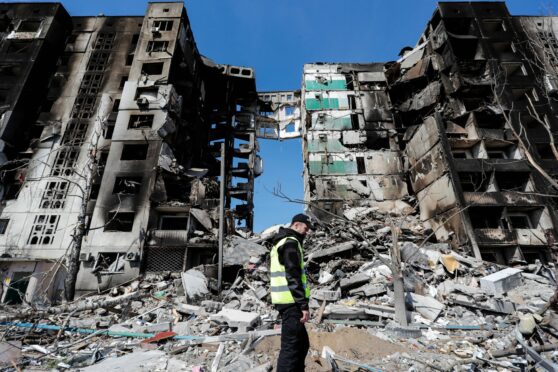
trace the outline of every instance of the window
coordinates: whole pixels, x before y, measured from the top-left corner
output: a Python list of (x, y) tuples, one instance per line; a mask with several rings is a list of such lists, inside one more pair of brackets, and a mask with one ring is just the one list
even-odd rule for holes
[(60, 216), (58, 215), (36, 215), (33, 224), (31, 232), (28, 239), (27, 244), (32, 245), (47, 245), (52, 244), (56, 231)]
[(144, 63), (142, 66), (142, 72), (148, 75), (161, 75), (163, 71), (164, 63), (162, 62), (158, 62), (156, 63)]
[(28, 52), (33, 43), (32, 40), (10, 40), (7, 50), (7, 54), (17, 54), (24, 53)]
[(113, 190), (113, 194), (138, 194), (140, 190), (142, 181), (142, 177), (116, 177), (114, 186)]
[(51, 172), (51, 176), (69, 176), (73, 174), (74, 169), (74, 165), (79, 155), (79, 149), (75, 148), (62, 148), (58, 153)]
[(122, 151), (121, 160), (144, 160), (147, 158), (148, 146), (147, 144), (131, 144), (127, 145), (124, 145)]
[(366, 169), (365, 164), (364, 157), (358, 157), (356, 158), (357, 162), (357, 170), (358, 174), (364, 174), (366, 173)]
[(151, 128), (153, 123), (154, 117), (154, 115), (131, 115), (130, 118), (128, 128), (130, 129), (134, 129)]
[(100, 33), (95, 43), (94, 48), (94, 49), (99, 50), (111, 50), (113, 45), (115, 34), (113, 33)]
[(118, 112), (121, 100), (119, 99), (115, 99), (112, 109), (112, 112)]
[(131, 66), (133, 63), (134, 58), (134, 54), (132, 53), (130, 54), (128, 54), (126, 58), (125, 66)]
[(171, 31), (173, 26), (173, 21), (171, 20), (159, 20), (153, 22), (153, 27), (157, 29), (157, 31), (161, 31), (159, 32), (166, 31)]
[(132, 231), (135, 214), (130, 212), (120, 212), (118, 213), (114, 212), (110, 212), (107, 217), (107, 221), (103, 231), (113, 231), (128, 232)]
[(124, 253), (99, 253), (95, 262), (93, 271), (101, 273), (111, 273), (120, 272), (124, 271), (125, 261), (124, 259), (125, 255)]
[(39, 29), (41, 25), (41, 21), (39, 20), (23, 20), (25, 21), (21, 21), (18, 27), (17, 32), (37, 32)]
[(128, 75), (124, 76), (122, 76), (120, 81), (119, 88), (119, 89), (123, 89), (125, 85), (125, 84), (128, 80)]
[(131, 46), (134, 50), (139, 40), (139, 36), (141, 35), (138, 34), (133, 34), (131, 41)]
[(483, 192), (487, 191), (490, 179), (490, 174), (484, 173), (476, 173), (464, 172), (459, 174), (459, 178), (463, 193), (464, 192)]
[(517, 213), (508, 213), (508, 219), (512, 229), (528, 229), (532, 228), (532, 225), (529, 217), (527, 214)]
[(188, 217), (186, 216), (161, 216), (159, 220), (159, 230), (187, 230)]
[(163, 52), (167, 51), (169, 45), (169, 41), (149, 41), (147, 47), (146, 52), (150, 53), (155, 52)]
[(0, 235), (4, 235), (6, 231), (10, 220), (8, 219), (0, 219)]
[(115, 127), (115, 123), (113, 122), (106, 122), (103, 133), (103, 137), (106, 139), (112, 139)]
[(48, 182), (46, 188), (43, 193), (40, 205), (40, 208), (47, 209), (63, 209), (64, 207), (66, 196), (68, 191), (68, 187), (69, 183), (64, 181), (55, 181), (51, 182)]

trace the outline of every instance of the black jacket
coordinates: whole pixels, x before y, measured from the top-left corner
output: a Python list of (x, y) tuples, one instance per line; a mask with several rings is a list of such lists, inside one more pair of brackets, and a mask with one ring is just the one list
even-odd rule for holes
[[(301, 310), (308, 310), (308, 299), (306, 299), (304, 287), (302, 281), (302, 271), (300, 263), (303, 257), (300, 257), (300, 251), (296, 242), (289, 238), (282, 246), (278, 248), (278, 258), (280, 263), (285, 267), (286, 277), (290, 291), (295, 301), (295, 304), (279, 304), (275, 307), (281, 312), (287, 308), (295, 305), (299, 306)], [(285, 228), (281, 227), (274, 239), (274, 244), (286, 237), (295, 237), (302, 246), (304, 237), (295, 231), (289, 228)]]

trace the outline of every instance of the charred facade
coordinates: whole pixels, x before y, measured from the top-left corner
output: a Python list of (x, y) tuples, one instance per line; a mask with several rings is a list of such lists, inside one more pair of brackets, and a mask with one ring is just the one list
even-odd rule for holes
[[(220, 210), (223, 205), (224, 235), (238, 229), (252, 230), (254, 178), (262, 172), (255, 132), (255, 116), (258, 111), (254, 72), (251, 68), (217, 64), (199, 54), (183, 2), (150, 3), (144, 17), (70, 17), (60, 4), (0, 4), (0, 102), (2, 153), (2, 208), (0, 218), (0, 249), (3, 282), (18, 281), (18, 288), (3, 292), (4, 302), (32, 301), (44, 296), (43, 288), (50, 288), (46, 298), (52, 298), (62, 287), (69, 252), (74, 252), (79, 270), (74, 285), (78, 293), (108, 288), (131, 279), (145, 272), (180, 271), (199, 264), (214, 263), (217, 258)], [(224, 199), (220, 198), (220, 181), (224, 183)], [(221, 163), (225, 174), (221, 178)]]
[(399, 61), (372, 65), (338, 64), (313, 64), (305, 66), (302, 93), (302, 109), (306, 199), (323, 210), (339, 213), (344, 205), (381, 207), (388, 201), (402, 200), (408, 194), (416, 197), (421, 218), (433, 231), (438, 240), (451, 242), (455, 250), (467, 250), (479, 258), (500, 263), (545, 261), (551, 259), (556, 233), (556, 166), (558, 153), (554, 144), (557, 125), (556, 28), (554, 17), (511, 17), (504, 3), (440, 3), (415, 48), (404, 48)]

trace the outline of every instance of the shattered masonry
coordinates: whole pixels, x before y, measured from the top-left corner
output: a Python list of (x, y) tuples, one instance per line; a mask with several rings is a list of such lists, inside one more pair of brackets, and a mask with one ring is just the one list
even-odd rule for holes
[[(464, 248), (479, 258), (504, 264), (550, 260), (556, 237), (556, 183), (558, 152), (554, 146), (558, 108), (556, 17), (511, 17), (504, 3), (475, 3), (440, 3), (415, 48), (403, 48), (401, 58), (396, 62), (371, 64), (323, 63), (305, 65), (302, 92), (303, 151), (305, 164), (305, 198), (324, 210), (340, 214), (344, 205), (367, 205), (398, 209), (406, 207), (400, 203), (411, 195), (417, 198), (421, 217), (440, 241), (450, 241), (455, 249)], [(326, 213), (316, 209), (315, 214), (326, 217)]]
[(75, 282), (77, 293), (102, 290), (137, 277), (140, 272), (181, 271), (200, 264), (215, 262), (219, 216), (220, 143), (225, 145), (225, 233), (231, 233), (237, 227), (251, 231), (253, 222), (253, 198), (254, 178), (262, 172), (254, 126), (257, 103), (254, 71), (250, 68), (217, 64), (199, 54), (183, 3), (149, 3), (145, 17), (70, 17), (61, 4), (0, 4), (0, 124), (2, 202), (0, 221), (1, 278), (5, 284), (18, 283), (1, 295), (4, 303), (22, 302), (18, 290), (25, 294), (25, 301), (41, 301), (50, 299), (60, 292), (66, 274), (60, 260), (72, 248), (79, 247), (79, 273)]

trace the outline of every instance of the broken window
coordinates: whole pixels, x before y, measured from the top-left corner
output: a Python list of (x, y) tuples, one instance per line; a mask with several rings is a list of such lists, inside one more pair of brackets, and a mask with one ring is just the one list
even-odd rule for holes
[(448, 18), (444, 19), (444, 23), (445, 29), (449, 32), (453, 34), (462, 35), (473, 35), (475, 30), (472, 24), (473, 18), (468, 18), (462, 17), (460, 18)]
[(74, 165), (79, 155), (79, 148), (61, 148), (58, 152), (53, 166), (51, 172), (51, 176), (69, 176), (73, 174), (74, 170)]
[(30, 40), (10, 40), (8, 44), (7, 50), (6, 53), (9, 54), (18, 54), (25, 53), (29, 52), (34, 41)]
[(481, 26), (484, 34), (487, 36), (506, 31), (506, 27), (504, 21), (500, 19), (483, 19), (481, 22)]
[(131, 66), (133, 63), (134, 58), (134, 54), (132, 53), (131, 53), (126, 56), (125, 66)]
[(525, 76), (527, 75), (527, 71), (523, 63), (519, 62), (503, 62), (502, 61), (501, 66), (504, 72), (507, 77), (516, 76)]
[(128, 232), (132, 231), (135, 213), (131, 212), (110, 212), (107, 217), (107, 221), (103, 230), (109, 232), (111, 231), (117, 232)]
[(36, 215), (32, 227), (31, 232), (28, 239), (27, 244), (32, 245), (45, 245), (52, 244), (56, 231), (60, 217), (59, 215)]
[(92, 272), (95, 273), (105, 274), (110, 273), (120, 272), (124, 271), (125, 259), (125, 253), (99, 253), (96, 258)]
[(487, 191), (490, 181), (490, 174), (478, 172), (459, 172), (459, 179), (463, 192), (483, 192)]
[(537, 143), (535, 146), (540, 158), (542, 159), (549, 160), (556, 160), (556, 158), (552, 149), (551, 145), (548, 143)]
[(186, 230), (188, 227), (188, 216), (171, 216), (165, 215), (167, 216), (160, 216), (159, 221), (159, 230)]
[(532, 224), (529, 215), (525, 213), (515, 212), (509, 213), (508, 211), (507, 216), (509, 222), (510, 228), (515, 229), (530, 229), (532, 228)]
[(493, 42), (492, 45), (495, 52), (501, 56), (508, 54), (508, 55), (511, 54), (515, 53), (515, 48), (512, 42)]
[(154, 115), (131, 115), (130, 118), (128, 126), (129, 129), (136, 129), (151, 128), (153, 123), (154, 117)]
[(116, 177), (114, 186), (113, 190), (113, 194), (138, 194), (141, 188), (142, 181), (142, 177)]
[(113, 33), (100, 33), (95, 43), (94, 48), (94, 49), (99, 50), (111, 50), (113, 45), (115, 34)]
[(472, 158), (472, 156), (470, 150), (466, 149), (452, 149), (451, 151), (454, 159), (465, 159)]
[(115, 124), (116, 123), (107, 121), (103, 129), (103, 137), (106, 139), (112, 139), (115, 127)]
[(125, 84), (128, 80), (128, 75), (126, 75), (121, 77), (119, 85), (119, 89), (123, 89), (125, 85)]
[(47, 209), (63, 209), (65, 202), (69, 183), (64, 181), (52, 181), (47, 183), (47, 186), (43, 193), (42, 198), (40, 204), (40, 208)]
[(372, 150), (377, 150), (390, 149), (390, 141), (389, 137), (386, 136), (384, 137), (373, 134), (375, 132), (367, 132), (366, 143), (366, 148)]
[(162, 62), (157, 62), (153, 63), (143, 63), (142, 68), (142, 73), (144, 73), (148, 75), (161, 75), (163, 71), (164, 63)]
[(4, 235), (6, 233), (8, 225), (10, 220), (8, 219), (0, 219), (0, 235)]
[(159, 90), (159, 86), (153, 86), (149, 87), (138, 87), (136, 91), (135, 99), (137, 102), (137, 104), (141, 106), (150, 104), (149, 103), (149, 102), (153, 102), (157, 100)]
[(147, 47), (146, 52), (150, 53), (155, 52), (163, 52), (167, 51), (169, 45), (169, 41), (149, 41), (147, 45)]
[(158, 32), (167, 31), (171, 31), (173, 27), (173, 21), (171, 20), (157, 20), (153, 22), (153, 31)]
[(469, 215), (473, 228), (478, 229), (483, 229), (488, 228), (495, 229), (502, 228), (502, 216), (503, 208), (499, 207), (469, 207)]
[(529, 173), (517, 172), (496, 172), (495, 177), (496, 183), (500, 191), (525, 191), (529, 180)]
[(366, 174), (366, 170), (365, 161), (364, 157), (358, 157), (356, 158), (357, 164), (357, 170), (358, 174)]
[(23, 303), (23, 299), (27, 290), (29, 283), (29, 281), (33, 273), (31, 272), (14, 272), (11, 278), (10, 284), (4, 298), (4, 304), (9, 305), (15, 305)]
[(119, 99), (115, 99), (114, 102), (112, 109), (112, 112), (118, 112), (121, 100)]
[(21, 21), (17, 29), (17, 32), (37, 32), (39, 29), (41, 25), (41, 21), (39, 20), (24, 20), (22, 21)]
[(474, 38), (470, 39), (459, 39), (450, 37), (451, 44), (453, 52), (458, 59), (467, 60), (483, 59), (482, 50), (479, 46), (478, 39)]
[(148, 148), (148, 144), (128, 144), (123, 146), (123, 148), (121, 156), (121, 160), (144, 160), (147, 158)]

